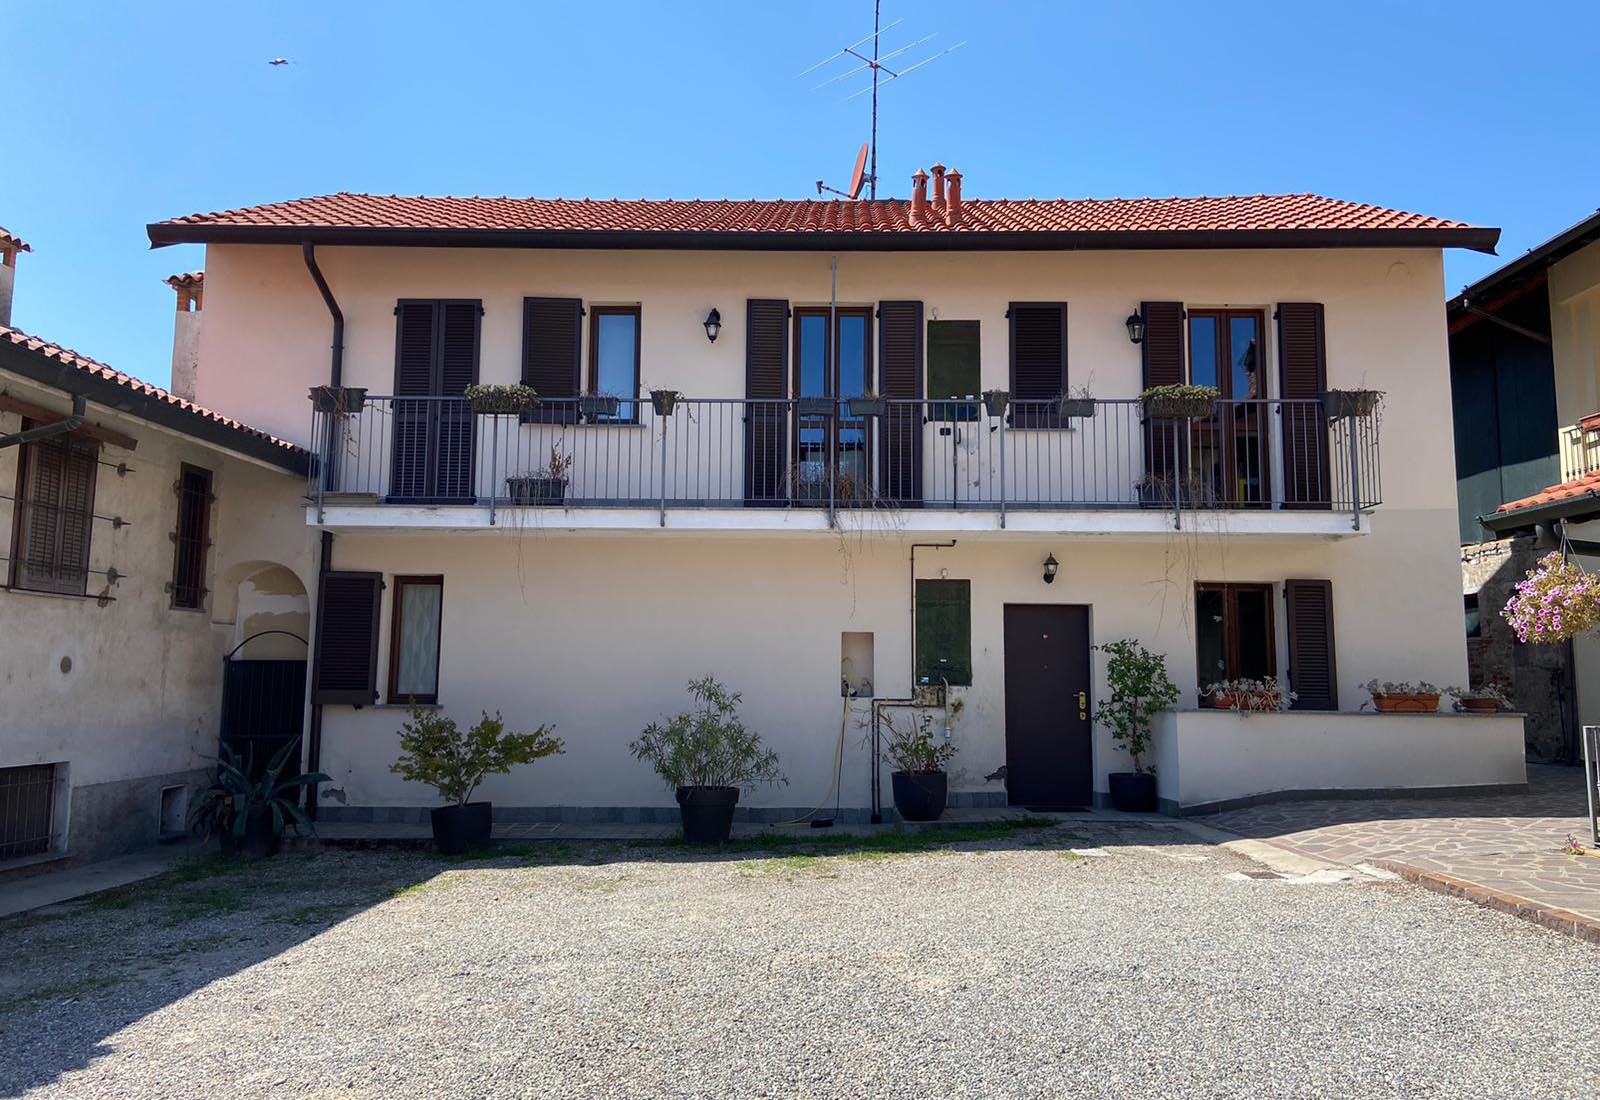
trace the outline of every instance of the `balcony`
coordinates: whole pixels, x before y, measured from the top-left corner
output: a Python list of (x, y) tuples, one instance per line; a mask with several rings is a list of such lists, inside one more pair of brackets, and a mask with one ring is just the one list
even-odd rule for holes
[(711, 531), (864, 529), (876, 525), (911, 531), (984, 531), (1154, 535), (1194, 525), (1233, 532), (1337, 537), (1363, 532), (1363, 515), (1381, 501), (1377, 423), (1374, 415), (1327, 416), (1319, 400), (1223, 400), (1203, 419), (1150, 417), (1138, 399), (1020, 401), (989, 399), (953, 401), (809, 398), (778, 400), (676, 398), (670, 408), (649, 398), (544, 400), (531, 413), (477, 414), (463, 398), (369, 396), (344, 408), (314, 411), (315, 456), (308, 484), (309, 521), (328, 527), (468, 529), (510, 524), (570, 529), (668, 528)]
[(1561, 483), (1574, 481), (1600, 471), (1600, 412), (1583, 418), (1578, 423), (1559, 429), (1558, 436)]

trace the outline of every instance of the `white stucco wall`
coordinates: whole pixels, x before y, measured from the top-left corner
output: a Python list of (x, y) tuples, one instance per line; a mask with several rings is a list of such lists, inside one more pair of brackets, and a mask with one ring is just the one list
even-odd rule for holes
[[(1131, 397), (1141, 389), (1139, 350), (1128, 343), (1123, 318), (1143, 299), (1271, 310), (1281, 300), (1325, 303), (1330, 385), (1384, 389), (1383, 500), (1366, 535), (1344, 540), (1231, 536), (1214, 522), (1169, 538), (1137, 541), (1045, 534), (1031, 540), (973, 535), (953, 551), (925, 552), (918, 564), (973, 580), (975, 684), (957, 734), (964, 744), (957, 789), (982, 788), (981, 776), (1003, 763), (1000, 626), (1005, 601), (1090, 603), (1097, 642), (1132, 635), (1168, 652), (1174, 677), (1186, 689), (1194, 684), (1193, 582), (1325, 577), (1333, 580), (1341, 704), (1352, 709), (1365, 698), (1354, 685), (1370, 677), (1465, 681), (1441, 257), (1428, 249), (1193, 253), (841, 254), (839, 304), (920, 298), (929, 318), (981, 320), (983, 386), (1007, 386), (1007, 304), (1011, 301), (1069, 301), (1069, 379), (1103, 397)], [(745, 692), (750, 719), (785, 756), (794, 787), (757, 795), (757, 803), (791, 805), (822, 795), (837, 729), (839, 632), (873, 631), (880, 694), (904, 690), (910, 672), (907, 540), (894, 531), (865, 538), (662, 537), (654, 528), (604, 537), (551, 531), (339, 535), (335, 567), (445, 575), (441, 704), (462, 721), (488, 706), (520, 724), (555, 721), (569, 754), (488, 784), (484, 795), (506, 804), (667, 804), (671, 798), (624, 750), (645, 721), (681, 706), (683, 680), (711, 670)], [(345, 383), (392, 392), (396, 298), (463, 297), (483, 299), (481, 380), (509, 382), (518, 378), (524, 295), (577, 296), (593, 304), (640, 303), (643, 321), (642, 388), (676, 388), (693, 398), (743, 395), (746, 298), (785, 297), (795, 306), (828, 304), (828, 255), (328, 248), (317, 256), (347, 319)], [(327, 381), (329, 317), (294, 247), (210, 246), (198, 400), (303, 442), (311, 424), (306, 389)], [(434, 797), (389, 775), (400, 711), (329, 707), (322, 762), (350, 804), (430, 804)], [(846, 805), (864, 805), (866, 778), (854, 722), (847, 738)], [(1051, 551), (1063, 564), (1061, 581), (1047, 589), (1037, 565)], [(723, 314), (722, 337), (710, 345), (700, 323), (713, 305)], [(1096, 775), (1122, 766), (1103, 742), (1097, 746)], [(1276, 388), (1275, 330), (1266, 331), (1270, 384)], [(1284, 623), (1281, 593), (1275, 599), (1281, 649)]]
[(1582, 417), (1600, 410), (1600, 242), (1589, 245), (1551, 266), (1548, 287), (1551, 315), (1552, 355), (1555, 371), (1558, 424), (1573, 424)]
[[(119, 529), (103, 518), (93, 522), (89, 565), (94, 571), (115, 568), (122, 577), (112, 586), (102, 574), (91, 574), (87, 599), (0, 588), (0, 765), (67, 762), (71, 788), (195, 769), (215, 752), (221, 676), (220, 659), (232, 643), (237, 623), (230, 589), (255, 570), (240, 565), (254, 559), (280, 563), (306, 584), (313, 578), (312, 535), (303, 525), (300, 478), (219, 452), (196, 441), (90, 404), (88, 417), (137, 439), (135, 450), (103, 445), (94, 501), (95, 515), (125, 520)], [(203, 611), (173, 609), (165, 586), (172, 578), (177, 499), (173, 489), (183, 462), (213, 470), (212, 546), (206, 576), (211, 593)], [(69, 403), (61, 394), (0, 373), (0, 389), (28, 402), (66, 412)], [(0, 449), (0, 484), (9, 498), (16, 485), (17, 448)], [(12, 502), (0, 500), (0, 528), (5, 556), (11, 556)], [(19, 430), (20, 417), (0, 412), (0, 434)], [(126, 464), (125, 477), (113, 467)]]

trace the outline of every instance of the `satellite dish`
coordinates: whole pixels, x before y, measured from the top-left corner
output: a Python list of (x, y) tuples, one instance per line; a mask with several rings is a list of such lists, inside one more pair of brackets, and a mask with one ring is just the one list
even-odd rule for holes
[(858, 199), (866, 180), (866, 170), (869, 148), (868, 143), (863, 143), (858, 152), (855, 162), (848, 194), (850, 199)]

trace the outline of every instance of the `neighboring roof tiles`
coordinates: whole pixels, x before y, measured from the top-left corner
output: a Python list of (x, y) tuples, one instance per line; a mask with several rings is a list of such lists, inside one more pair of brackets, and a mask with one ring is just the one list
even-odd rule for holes
[(9, 248), (21, 252), (27, 252), (32, 251), (31, 246), (26, 242), (7, 231), (4, 227), (0, 227), (0, 248)]
[(1496, 514), (1515, 512), (1527, 509), (1600, 494), (1600, 472), (1592, 472), (1576, 479), (1548, 487), (1533, 495), (1503, 504), (1496, 510)]
[(203, 287), (204, 271), (193, 271), (172, 275), (164, 281), (175, 289), (179, 289), (195, 287)]
[[(306, 469), (308, 453), (300, 446), (198, 405), (67, 348), (14, 329), (0, 326), (0, 354), (0, 369), (13, 370), (69, 392), (85, 392), (91, 401), (144, 419), (151, 420), (206, 441), (301, 473)], [(27, 361), (37, 365), (47, 362), (56, 368), (48, 372), (24, 370)], [(76, 381), (100, 384), (100, 393), (85, 385), (72, 385)], [(59, 367), (67, 367), (74, 373), (64, 376)], [(115, 400), (119, 391), (132, 399)]]
[(950, 225), (936, 215), (914, 222), (907, 200), (620, 200), (386, 196), (342, 193), (177, 218), (147, 227), (153, 245), (198, 241), (300, 241), (584, 247), (778, 247), (974, 248), (1259, 247), (1426, 243), (1492, 250), (1500, 231), (1455, 221), (1308, 194), (1136, 199), (964, 199), (959, 224)]

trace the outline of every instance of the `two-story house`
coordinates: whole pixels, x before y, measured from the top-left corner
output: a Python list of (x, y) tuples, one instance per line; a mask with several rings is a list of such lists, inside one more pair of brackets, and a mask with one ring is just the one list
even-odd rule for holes
[[(1186, 698), (1158, 738), (1163, 803), (1182, 810), (1280, 792), (1522, 783), (1520, 719), (1362, 714), (1367, 678), (1465, 681), (1451, 456), (1442, 249), (1493, 249), (1498, 230), (1310, 195), (1116, 200), (989, 200), (964, 197), (959, 173), (917, 174), (909, 201), (609, 201), (328, 195), (151, 224), (152, 243), (206, 245), (196, 397), (313, 450), (303, 514), (320, 559), (308, 753), (334, 779), (319, 805), (324, 816), (420, 815), (433, 797), (389, 772), (408, 701), (468, 718), (497, 709), (515, 726), (554, 723), (566, 753), (485, 785), (498, 808), (535, 816), (647, 816), (673, 799), (626, 748), (644, 724), (683, 707), (685, 681), (710, 672), (744, 694), (744, 717), (780, 754), (791, 785), (746, 797), (757, 816), (808, 806), (829, 787), (839, 728), (846, 726), (843, 805), (862, 815), (877, 807), (871, 714), (897, 700), (945, 701), (958, 804), (1093, 805), (1127, 759), (1091, 720), (1106, 683), (1096, 644), (1133, 636), (1164, 655)], [(1205, 684), (1242, 676), (1284, 678), (1299, 697), (1289, 714), (1245, 717), (1204, 707)], [(1150, 385), (1191, 382), (1217, 387), (1221, 403), (1195, 420), (1149, 415), (1137, 396)], [(474, 383), (521, 383), (538, 391), (538, 406), (491, 413), (463, 396)], [(1380, 408), (1330, 414), (1319, 397), (1331, 388), (1383, 390)]]

